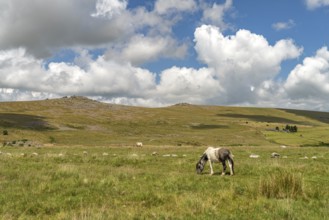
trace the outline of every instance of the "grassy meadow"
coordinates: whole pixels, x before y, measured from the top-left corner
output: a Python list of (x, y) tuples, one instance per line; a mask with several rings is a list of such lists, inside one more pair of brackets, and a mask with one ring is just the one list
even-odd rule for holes
[[(326, 219), (329, 215), (328, 157), (329, 153), (326, 148), (297, 148), (293, 147), (284, 149), (272, 147), (230, 147), (234, 154), (236, 176), (220, 176), (221, 167), (215, 163), (216, 175), (210, 177), (208, 165), (202, 175), (195, 174), (195, 164), (204, 147), (161, 147), (147, 146), (142, 148), (122, 147), (65, 147), (59, 146), (55, 148), (4, 148), (0, 157), (1, 170), (0, 175), (1, 180), (0, 211), (2, 219), (193, 219), (214, 219), (220, 217), (224, 219)], [(289, 158), (269, 158), (273, 150)], [(251, 153), (260, 155), (259, 159), (249, 158)], [(300, 159), (306, 156), (311, 159)], [(310, 158), (317, 155), (317, 159)]]
[[(211, 219), (327, 219), (329, 215), (329, 159), (328, 113), (275, 109), (199, 106), (183, 104), (162, 108), (143, 108), (103, 104), (80, 97), (30, 102), (0, 103), (0, 129), (7, 132), (0, 135), (0, 139), (3, 144), (0, 148), (0, 219)], [(210, 176), (208, 163), (202, 175), (195, 174), (195, 164), (207, 145), (226, 146), (234, 153), (236, 176), (220, 176), (221, 168), (218, 164), (214, 164), (216, 175)], [(283, 132), (282, 128), (287, 124), (298, 126), (298, 133)], [(136, 141), (142, 141), (144, 146), (140, 148), (133, 147)], [(271, 158), (272, 151), (280, 154), (281, 158)], [(250, 154), (258, 154), (260, 158), (249, 158)]]

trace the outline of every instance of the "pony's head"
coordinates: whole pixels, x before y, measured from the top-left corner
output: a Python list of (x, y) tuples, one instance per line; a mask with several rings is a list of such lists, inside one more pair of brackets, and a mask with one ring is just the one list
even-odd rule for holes
[(201, 174), (203, 170), (208, 159), (206, 155), (207, 154), (204, 154), (197, 163), (196, 166), (196, 170), (197, 174)]

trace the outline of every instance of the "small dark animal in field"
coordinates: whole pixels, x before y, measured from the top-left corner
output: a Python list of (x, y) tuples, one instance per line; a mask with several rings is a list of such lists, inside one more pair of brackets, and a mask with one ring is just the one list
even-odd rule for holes
[(230, 175), (234, 175), (234, 167), (233, 156), (229, 150), (225, 148), (220, 148), (208, 147), (206, 151), (205, 151), (196, 165), (196, 170), (197, 174), (201, 174), (204, 169), (205, 165), (209, 159), (210, 169), (210, 175), (213, 175), (214, 173), (212, 165), (213, 162), (222, 163), (223, 168), (222, 175), (225, 175), (226, 167), (226, 161), (228, 161), (228, 163), (230, 170)]

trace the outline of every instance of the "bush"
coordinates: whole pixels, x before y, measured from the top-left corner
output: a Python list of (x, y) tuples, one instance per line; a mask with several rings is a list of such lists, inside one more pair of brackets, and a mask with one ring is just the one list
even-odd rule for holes
[(303, 183), (301, 174), (297, 174), (292, 171), (280, 171), (270, 175), (266, 178), (260, 180), (259, 189), (260, 194), (268, 198), (273, 198), (280, 199), (287, 198), (294, 199), (300, 196), (304, 196), (303, 187)]
[(3, 135), (9, 135), (9, 134), (7, 130), (3, 130)]

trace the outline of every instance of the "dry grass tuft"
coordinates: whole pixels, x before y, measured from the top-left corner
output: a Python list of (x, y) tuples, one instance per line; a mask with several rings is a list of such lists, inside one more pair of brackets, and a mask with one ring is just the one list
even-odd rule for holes
[(291, 171), (281, 170), (281, 171), (270, 174), (268, 177), (260, 179), (259, 189), (259, 193), (263, 196), (270, 198), (282, 199), (285, 198), (295, 199), (299, 197), (304, 195), (303, 186), (303, 182), (302, 175), (299, 173), (294, 173)]

